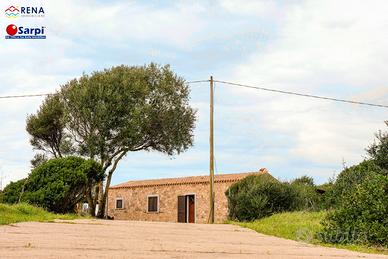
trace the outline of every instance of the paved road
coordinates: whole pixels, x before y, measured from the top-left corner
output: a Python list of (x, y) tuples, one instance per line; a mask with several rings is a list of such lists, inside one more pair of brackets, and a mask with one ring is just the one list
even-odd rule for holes
[(284, 239), (263, 235), (250, 230), (231, 225), (213, 225), (143, 222), (123, 221), (77, 220), (68, 222), (46, 223), (28, 222), (5, 226), (0, 226), (0, 258), (131, 258), (318, 258), (388, 258), (388, 256), (362, 254), (338, 249), (319, 247)]

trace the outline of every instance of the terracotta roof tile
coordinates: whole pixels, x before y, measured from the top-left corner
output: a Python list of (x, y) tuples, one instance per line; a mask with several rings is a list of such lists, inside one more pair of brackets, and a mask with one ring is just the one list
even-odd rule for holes
[[(110, 187), (110, 189), (128, 188), (143, 187), (170, 185), (192, 184), (207, 183), (209, 182), (209, 175), (203, 176), (195, 176), (175, 178), (154, 179), (148, 180), (142, 180), (130, 181)], [(269, 172), (264, 168), (263, 168), (256, 172), (252, 172), (232, 174), (215, 174), (214, 179), (214, 183), (221, 182), (235, 182), (244, 178), (249, 175), (259, 175), (264, 174)]]

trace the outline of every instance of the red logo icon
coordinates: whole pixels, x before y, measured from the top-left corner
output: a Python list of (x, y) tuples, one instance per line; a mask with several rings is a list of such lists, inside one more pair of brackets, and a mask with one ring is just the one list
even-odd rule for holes
[(8, 34), (8, 35), (13, 36), (17, 34), (17, 30), (18, 30), (17, 26), (13, 24), (11, 24), (7, 26), (6, 31)]

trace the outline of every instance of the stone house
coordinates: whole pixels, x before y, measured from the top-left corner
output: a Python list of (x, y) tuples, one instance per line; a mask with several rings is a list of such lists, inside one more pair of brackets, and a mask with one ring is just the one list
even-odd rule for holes
[[(172, 178), (149, 180), (131, 181), (110, 187), (108, 199), (108, 215), (114, 219), (127, 220), (152, 221), (178, 222), (197, 223), (207, 223), (209, 215), (209, 176), (193, 176), (191, 177)], [(215, 222), (221, 223), (227, 219), (228, 213), (228, 203), (225, 191), (234, 183), (244, 178), (249, 175), (261, 175), (269, 172), (264, 168), (256, 172), (233, 174), (216, 174), (214, 179), (215, 199)]]

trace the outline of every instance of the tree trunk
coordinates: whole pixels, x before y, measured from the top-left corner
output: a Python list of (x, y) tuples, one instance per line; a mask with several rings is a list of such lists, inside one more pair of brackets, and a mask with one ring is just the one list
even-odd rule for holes
[(105, 189), (99, 203), (99, 207), (98, 216), (100, 218), (107, 218), (108, 214), (107, 202), (111, 180), (113, 173), (112, 169), (111, 171), (109, 171), (105, 187)]
[(91, 187), (87, 192), (86, 198), (87, 196), (88, 203), (89, 209), (88, 207), (89, 213), (93, 218), (96, 214), (95, 213), (95, 207), (96, 205), (93, 198), (92, 192), (92, 188), (93, 188), (95, 187)]
[(103, 191), (103, 195), (100, 196), (101, 198), (99, 205), (99, 208), (98, 217), (103, 218), (107, 218), (107, 208), (106, 208), (109, 190), (110, 185), (112, 176), (117, 167), (118, 163), (125, 155), (128, 150), (124, 150), (119, 155), (114, 161), (110, 170), (109, 170), (107, 179), (104, 192)]
[(101, 181), (98, 185), (98, 190), (96, 194), (98, 200), (97, 202), (98, 206), (97, 217), (99, 218), (103, 218), (104, 216), (103, 210), (101, 210), (104, 206), (105, 202), (103, 198), (104, 194), (104, 190), (103, 181)]

